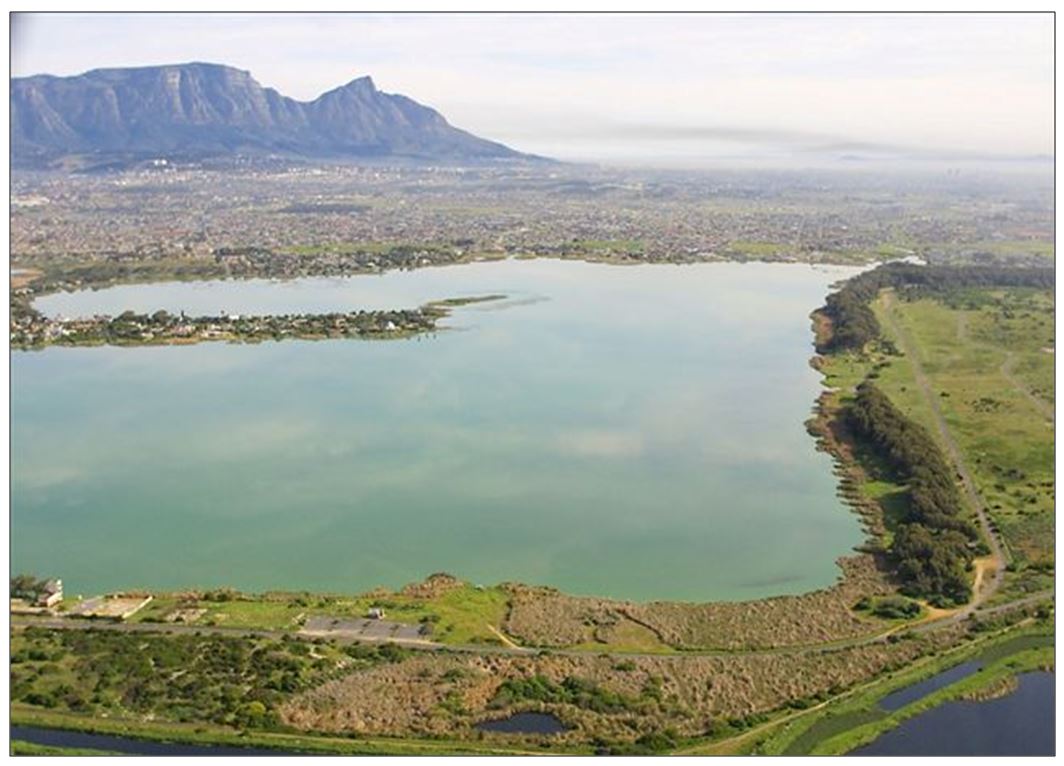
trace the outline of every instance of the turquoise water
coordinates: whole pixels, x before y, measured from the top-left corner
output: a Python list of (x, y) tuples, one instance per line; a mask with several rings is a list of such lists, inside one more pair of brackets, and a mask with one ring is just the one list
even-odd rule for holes
[(858, 521), (837, 498), (830, 457), (818, 452), (804, 425), (821, 385), (807, 361), (812, 352), (809, 311), (820, 304), (830, 284), (853, 270), (792, 265), (734, 264), (616, 266), (539, 260), (484, 263), (347, 279), (162, 284), (47, 296), (37, 303), (41, 311), (67, 316), (163, 308), (191, 313), (256, 313), (415, 306), (428, 299), (505, 292), (507, 300), (457, 309), (441, 333), (400, 341), (339, 341), (129, 348), (56, 348), (12, 354), (12, 569), (63, 578), (71, 594), (132, 587), (234, 586), (243, 589), (364, 590), (378, 585), (397, 586), (443, 570), (484, 585), (512, 579), (575, 592), (638, 599), (740, 599), (807, 591), (835, 581), (835, 561), (861, 539)]

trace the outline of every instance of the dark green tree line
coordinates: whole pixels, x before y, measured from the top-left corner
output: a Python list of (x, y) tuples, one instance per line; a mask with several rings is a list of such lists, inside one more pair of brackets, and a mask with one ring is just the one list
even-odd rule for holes
[(964, 517), (964, 510), (949, 463), (927, 430), (901, 413), (877, 387), (867, 381), (858, 386), (856, 398), (847, 411), (848, 424), (858, 437), (874, 448), (887, 465), (895, 479), (907, 485), (907, 508), (895, 531), (890, 551), (905, 593), (941, 603), (965, 603), (971, 596), (967, 573), (979, 535), (973, 524)]

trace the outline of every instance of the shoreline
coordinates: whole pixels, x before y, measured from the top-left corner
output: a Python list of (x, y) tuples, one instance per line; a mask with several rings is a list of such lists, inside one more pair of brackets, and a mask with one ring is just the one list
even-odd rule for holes
[[(842, 391), (826, 387), (828, 357), (818, 352), (809, 359), (809, 364), (821, 377), (822, 392), (814, 401), (813, 416), (806, 421), (806, 430), (815, 439), (816, 449), (831, 455), (837, 495), (858, 518), (866, 540), (836, 562), (839, 571), (832, 582), (818, 589), (791, 594), (775, 594), (753, 599), (696, 601), (663, 599), (637, 600), (569, 594), (557, 588), (504, 581), (490, 587), (491, 592), (504, 594), (506, 613), (500, 621), (490, 627), (534, 646), (609, 645), (626, 642), (636, 633), (638, 643), (679, 651), (706, 646), (707, 639), (729, 647), (741, 639), (732, 636), (709, 638), (714, 624), (735, 620), (744, 612), (757, 613), (755, 619), (763, 619), (762, 612), (778, 612), (785, 604), (830, 626), (814, 640), (836, 640), (874, 631), (881, 623), (851, 607), (864, 597), (876, 598), (897, 593), (897, 586), (891, 582), (883, 554), (885, 529), (882, 506), (873, 498), (864, 496), (859, 488), (869, 479), (853, 453), (855, 444), (840, 417)], [(833, 330), (831, 319), (819, 307), (810, 314), (815, 349), (824, 348)], [(503, 297), (489, 295), (469, 298), (444, 299), (424, 304), (423, 310), (444, 315), (453, 307)], [(409, 585), (396, 591), (384, 588), (353, 594), (328, 594), (338, 599), (386, 598), (402, 594)], [(257, 594), (235, 594), (244, 601), (298, 598), (301, 591), (279, 591), (274, 589)], [(547, 603), (555, 629), (544, 635), (534, 614), (542, 611)], [(698, 627), (687, 626), (677, 632), (676, 623), (699, 623)], [(794, 637), (771, 646), (798, 644)], [(159, 591), (160, 596), (173, 596), (173, 592)], [(617, 638), (623, 632), (628, 638)]]
[[(780, 601), (808, 600), (841, 591), (849, 595), (873, 572), (881, 570), (880, 563), (868, 553), (868, 542), (875, 542), (876, 531), (881, 525), (878, 508), (873, 501), (861, 499), (852, 482), (860, 470), (841, 440), (838, 431), (838, 406), (829, 391), (822, 391), (813, 404), (813, 417), (806, 421), (806, 428), (815, 441), (817, 450), (828, 453), (833, 459), (838, 494), (852, 513), (856, 514), (868, 540), (835, 559), (836, 572), (832, 581), (819, 588), (795, 593), (774, 594), (752, 599), (713, 600), (703, 601), (663, 599), (637, 600), (570, 594), (553, 587), (504, 581), (491, 587), (505, 590), (520, 597), (532, 593), (589, 605), (591, 610), (600, 613), (604, 611), (620, 616), (624, 622), (639, 625), (653, 633), (658, 630), (658, 640), (667, 645), (654, 621), (642, 620), (639, 612), (654, 608), (715, 609), (727, 611), (756, 610), (759, 606)], [(444, 299), (425, 303), (422, 308), (446, 317), (452, 307), (501, 298), (497, 294), (470, 298)], [(58, 345), (116, 345), (134, 347), (145, 345), (184, 345), (199, 342), (199, 339), (160, 339), (155, 342), (134, 342), (126, 344), (53, 344)], [(294, 598), (306, 590), (269, 589), (257, 594), (240, 594), (246, 598), (262, 600), (281, 594)], [(358, 598), (373, 594), (388, 593), (389, 589), (378, 588), (354, 594), (325, 594), (338, 597)], [(824, 359), (817, 353), (808, 362), (821, 376), (820, 385), (824, 386), (824, 374), (816, 361)], [(385, 340), (408, 336), (397, 332), (371, 338)], [(882, 585), (877, 582), (871, 589), (871, 596), (883, 595)], [(150, 590), (158, 596), (169, 596), (182, 591)], [(204, 341), (259, 342), (219, 337)], [(794, 267), (815, 268), (819, 264), (789, 263)], [(843, 563), (860, 560), (867, 556), (868, 565)], [(312, 336), (304, 340), (329, 340), (328, 336)], [(431, 264), (420, 268), (440, 267), (460, 264)], [(815, 338), (823, 331), (814, 324)], [(759, 261), (767, 265), (781, 265), (772, 261)], [(818, 307), (811, 316), (822, 316)], [(545, 256), (536, 256), (564, 260), (577, 260)], [(861, 571), (863, 575), (855, 578), (854, 571)], [(840, 604), (834, 609), (838, 617)], [(402, 587), (393, 592), (402, 593)]]
[[(862, 728), (884, 695), (943, 672), (971, 653), (1032, 633), (1053, 635), (1045, 605), (1051, 591), (972, 613), (972, 620), (960, 620), (957, 610), (894, 620), (874, 618), (855, 607), (857, 592), (887, 595), (898, 592), (882, 572), (883, 507), (860, 489), (866, 477), (840, 413), (848, 387), (827, 387), (829, 360), (818, 354), (808, 360), (824, 386), (806, 426), (818, 449), (832, 456), (838, 494), (861, 520), (867, 537), (860, 554), (838, 560), (843, 575), (830, 587), (802, 594), (736, 602), (636, 602), (567, 595), (554, 589), (505, 583), (484, 589), (441, 573), (397, 591), (382, 589), (329, 602), (319, 594), (270, 591), (251, 598), (234, 591), (189, 594), (130, 626), (146, 636), (166, 633), (158, 618), (177, 611), (208, 607), (213, 615), (267, 604), (284, 618), (294, 617), (291, 627), (269, 633), (272, 640), (343, 645), (351, 636), (307, 633), (299, 628), (298, 618), (343, 609), (346, 616), (379, 602), (389, 610), (383, 619), (413, 622), (419, 614), (438, 618), (423, 624), (446, 626), (454, 617), (442, 608), (470, 609), (475, 599), (487, 599), (495, 612), (479, 607), (465, 615), (490, 631), (464, 643), (428, 643), (400, 665), (369, 668), (327, 681), (287, 699), (277, 708), (284, 730), (233, 730), (205, 724), (190, 735), (167, 723), (101, 718), (21, 707), (12, 711), (20, 722), (82, 731), (105, 723), (124, 735), (221, 741), (231, 736), (247, 746), (292, 737), (321, 752), (350, 743), (353, 752), (401, 753), (431, 740), (444, 752), (485, 752), (480, 747), (551, 747), (560, 752), (580, 752), (600, 740), (617, 754), (640, 745), (650, 726), (675, 723), (681, 734), (665, 738), (668, 753), (695, 754), (783, 751), (800, 739), (815, 752), (847, 752), (884, 730), (953, 697), (960, 687), (948, 686)], [(503, 708), (487, 704), (495, 682), (517, 683), (531, 672), (555, 685), (574, 675), (589, 684), (605, 683), (624, 713), (589, 709), (561, 700), (517, 697)], [(488, 735), (474, 738), (471, 726), (486, 714), (496, 717), (531, 710), (554, 714), (573, 730), (558, 737)], [(731, 696), (722, 710), (694, 690), (707, 677), (728, 696), (732, 678), (745, 676), (759, 667), (768, 675), (757, 675), (758, 702), (747, 711)], [(665, 676), (669, 692), (682, 693), (692, 712), (673, 720), (661, 698), (639, 696), (642, 679)], [(263, 640), (253, 624), (221, 621), (183, 626), (182, 631), (210, 635), (214, 624), (235, 642)], [(818, 345), (831, 328), (817, 309), (810, 317)], [(852, 715), (858, 725), (839, 730), (821, 722)], [(633, 733), (620, 727), (629, 715), (644, 716)], [(439, 683), (452, 677), (457, 701)], [(656, 712), (635, 712), (641, 704)]]

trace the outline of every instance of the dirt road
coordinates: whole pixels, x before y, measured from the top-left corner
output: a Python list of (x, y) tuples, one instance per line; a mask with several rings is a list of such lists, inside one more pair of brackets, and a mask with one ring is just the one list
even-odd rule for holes
[(971, 613), (994, 594), (1003, 582), (1005, 567), (1009, 560), (1008, 552), (992, 526), (989, 515), (961, 452), (944, 418), (938, 398), (932, 389), (912, 340), (894, 316), (894, 296), (892, 291), (888, 290), (883, 293), (884, 313), (891, 331), (897, 342), (898, 347), (911, 363), (915, 380), (922, 396), (930, 408), (936, 428), (946, 449), (949, 458), (960, 478), (968, 504), (975, 513), (989, 546), (994, 563), (993, 574), (986, 585), (973, 594), (972, 600), (962, 611), (966, 615)]

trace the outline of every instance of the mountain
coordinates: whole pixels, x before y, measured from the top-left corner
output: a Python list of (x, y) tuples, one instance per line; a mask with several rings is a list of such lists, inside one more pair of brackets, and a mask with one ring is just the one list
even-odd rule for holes
[(369, 77), (360, 77), (309, 102), (299, 102), (260, 85), (248, 72), (217, 64), (192, 63), (152, 67), (101, 69), (70, 77), (42, 75), (11, 79), (11, 140), (13, 164), (41, 164), (69, 155), (140, 156), (180, 155), (186, 157), (244, 154), (276, 154), (326, 158), (361, 157), (404, 157), (428, 160), (488, 161), (533, 158), (451, 126), (439, 113), (402, 95), (380, 92)]

